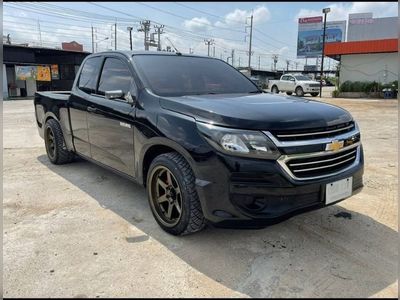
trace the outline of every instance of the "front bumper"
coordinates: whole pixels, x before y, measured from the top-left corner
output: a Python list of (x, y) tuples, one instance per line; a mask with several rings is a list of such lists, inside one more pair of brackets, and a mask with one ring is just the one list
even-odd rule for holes
[(214, 155), (205, 162), (200, 163), (196, 171), (196, 184), (204, 215), (208, 221), (219, 226), (240, 227), (260, 227), (279, 222), (296, 214), (306, 211), (325, 207), (325, 188), (326, 184), (349, 177), (353, 176), (353, 195), (361, 190), (363, 186), (363, 168), (364, 162), (362, 144), (360, 147), (358, 163), (338, 174), (320, 179), (306, 180), (297, 180), (292, 178), (277, 161), (261, 160), (227, 156), (219, 153)]
[(304, 87), (303, 91), (306, 93), (314, 93), (318, 92), (318, 94), (320, 90), (319, 87)]

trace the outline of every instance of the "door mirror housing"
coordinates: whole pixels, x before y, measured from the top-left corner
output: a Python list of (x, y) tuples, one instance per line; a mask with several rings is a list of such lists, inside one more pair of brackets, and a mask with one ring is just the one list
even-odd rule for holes
[(125, 93), (121, 90), (113, 90), (111, 91), (105, 91), (105, 97), (108, 99), (114, 99), (123, 98), (124, 94)]
[(137, 97), (129, 91), (125, 96), (126, 97), (124, 97), (127, 102), (133, 106), (136, 102)]

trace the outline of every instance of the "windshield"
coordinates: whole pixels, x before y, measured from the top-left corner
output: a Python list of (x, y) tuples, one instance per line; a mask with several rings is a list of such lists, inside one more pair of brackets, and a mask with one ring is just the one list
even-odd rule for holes
[(297, 79), (295, 80), (304, 81), (310, 81), (311, 79), (309, 77), (301, 75), (295, 75), (297, 76), (293, 76)]
[(237, 70), (222, 61), (215, 59), (198, 57), (159, 55), (134, 55), (133, 58), (135, 63), (151, 90), (156, 94), (162, 96), (175, 96), (194, 95), (217, 94), (244, 93), (257, 93), (261, 91), (248, 79)]

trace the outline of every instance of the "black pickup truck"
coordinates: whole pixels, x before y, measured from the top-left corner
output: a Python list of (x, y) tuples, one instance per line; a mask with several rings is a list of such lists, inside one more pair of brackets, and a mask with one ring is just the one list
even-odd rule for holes
[(277, 95), (265, 93), (243, 74), (221, 60), (208, 57), (159, 52), (130, 52), (117, 51), (92, 54), (85, 59), (78, 72), (71, 92), (39, 92), (35, 94), (34, 104), (39, 135), (44, 139), (48, 157), (53, 164), (71, 163), (76, 155), (117, 172), (146, 187), (151, 210), (158, 224), (167, 232), (178, 235), (199, 231), (208, 222), (218, 225), (257, 228), (280, 221), (298, 213), (327, 206), (349, 197), (360, 190), (363, 185), (363, 154), (359, 128), (349, 112), (336, 106), (303, 98)]

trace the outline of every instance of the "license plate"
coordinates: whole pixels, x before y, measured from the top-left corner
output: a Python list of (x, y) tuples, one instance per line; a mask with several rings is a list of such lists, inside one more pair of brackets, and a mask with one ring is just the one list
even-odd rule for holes
[(349, 177), (326, 185), (326, 199), (325, 204), (329, 204), (336, 201), (349, 197), (352, 193), (352, 182), (353, 178)]

